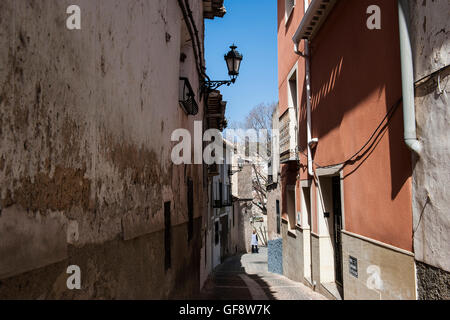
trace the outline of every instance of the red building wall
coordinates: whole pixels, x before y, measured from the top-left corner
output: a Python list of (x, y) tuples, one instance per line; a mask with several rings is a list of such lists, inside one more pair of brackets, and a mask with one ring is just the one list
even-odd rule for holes
[[(320, 141), (314, 154), (315, 168), (342, 162), (350, 157), (364, 145), (388, 111), (401, 97), (400, 61), (398, 27), (398, 17), (396, 1), (386, 0), (377, 1), (355, 0), (338, 1), (326, 22), (311, 43), (312, 135)], [(370, 151), (360, 159), (344, 168), (344, 184), (345, 230), (371, 238), (412, 252), (411, 155), (403, 141), (402, 110), (399, 106), (385, 132)], [(306, 98), (304, 88), (304, 59), (294, 54), (292, 37), (300, 23), (303, 13), (303, 1), (298, 1), (289, 23), (284, 22), (284, 0), (279, 0), (278, 26), (280, 115), (287, 109), (286, 77), (297, 61), (299, 69), (298, 92), (300, 101), (299, 146), (306, 154)], [(366, 26), (367, 17), (366, 10), (372, 4), (380, 5), (382, 16), (382, 30), (369, 30)], [(306, 157), (301, 155), (300, 179), (308, 179), (306, 168), (307, 164)], [(313, 203), (313, 232), (317, 232), (316, 208)]]

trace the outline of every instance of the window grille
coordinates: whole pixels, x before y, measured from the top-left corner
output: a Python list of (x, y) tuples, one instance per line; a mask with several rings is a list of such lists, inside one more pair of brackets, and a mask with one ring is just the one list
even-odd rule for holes
[(189, 115), (194, 115), (198, 114), (199, 109), (197, 103), (195, 99), (195, 94), (190, 83), (188, 79), (184, 77), (180, 77), (180, 94), (179, 101), (180, 105), (185, 112)]

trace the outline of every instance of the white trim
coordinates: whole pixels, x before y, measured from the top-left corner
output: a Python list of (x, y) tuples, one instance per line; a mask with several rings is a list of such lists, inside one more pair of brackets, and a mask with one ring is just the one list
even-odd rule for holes
[(337, 1), (338, 0), (313, 0), (309, 5), (307, 10), (299, 26), (292, 39), (296, 46), (302, 39), (312, 40), (327, 18)]
[(333, 176), (341, 172), (342, 169), (344, 165), (342, 164), (343, 165), (332, 166), (334, 167), (321, 168), (317, 168), (316, 171), (316, 175), (319, 176)]
[[(286, 79), (287, 86), (288, 104), (288, 108), (293, 108), (298, 108), (299, 104), (298, 85), (299, 81), (298, 83), (299, 76), (298, 78), (298, 60), (291, 69)], [(294, 103), (292, 100), (293, 104), (294, 105), (289, 105), (290, 97), (292, 96), (289, 83), (290, 85), (290, 80), (293, 76), (295, 72), (296, 84), (296, 103)], [(298, 106), (296, 107), (295, 104), (296, 104)]]
[(287, 24), (293, 12), (295, 7), (296, 7), (296, 0), (292, 1), (294, 2), (293, 5), (289, 11), (288, 13), (287, 8), (287, 6), (286, 8), (287, 2), (290, 0), (285, 0), (285, 25)]
[[(298, 87), (299, 83), (298, 60), (291, 69), (286, 79), (287, 101), (288, 106), (287, 110), (289, 113), (289, 117), (290, 125), (289, 129), (290, 143), (289, 149), (295, 153), (297, 153), (298, 147), (298, 131), (299, 105), (299, 89)], [(292, 98), (291, 83), (291, 78), (295, 75), (295, 102)]]
[(304, 0), (304, 13), (306, 13), (309, 6), (309, 0)]
[(300, 185), (302, 188), (306, 188), (311, 187), (312, 183), (312, 179), (307, 179), (309, 180), (301, 180)]

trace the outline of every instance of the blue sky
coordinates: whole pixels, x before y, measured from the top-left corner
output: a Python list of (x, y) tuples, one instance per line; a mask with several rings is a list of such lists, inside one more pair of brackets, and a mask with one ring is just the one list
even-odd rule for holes
[(229, 87), (224, 86), (219, 89), (227, 102), (228, 100), (226, 115), (229, 122), (239, 121), (243, 120), (250, 110), (259, 103), (270, 103), (278, 101), (277, 48), (277, 1), (273, 0), (224, 0), (227, 13), (223, 18), (216, 18), (212, 20), (206, 20), (206, 37), (205, 50), (207, 73), (212, 80), (225, 80), (229, 79), (226, 65), (223, 56), (230, 50), (229, 46), (234, 43), (238, 46), (238, 51), (244, 55), (240, 73), (236, 83)]

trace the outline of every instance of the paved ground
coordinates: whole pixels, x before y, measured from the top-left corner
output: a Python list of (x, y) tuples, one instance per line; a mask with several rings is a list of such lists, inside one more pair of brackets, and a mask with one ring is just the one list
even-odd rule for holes
[(267, 248), (260, 248), (259, 254), (247, 254), (230, 258), (225, 261), (222, 265), (218, 266), (205, 285), (200, 295), (199, 299), (210, 300), (324, 300), (325, 298), (304, 285), (290, 280), (283, 276), (267, 272)]

